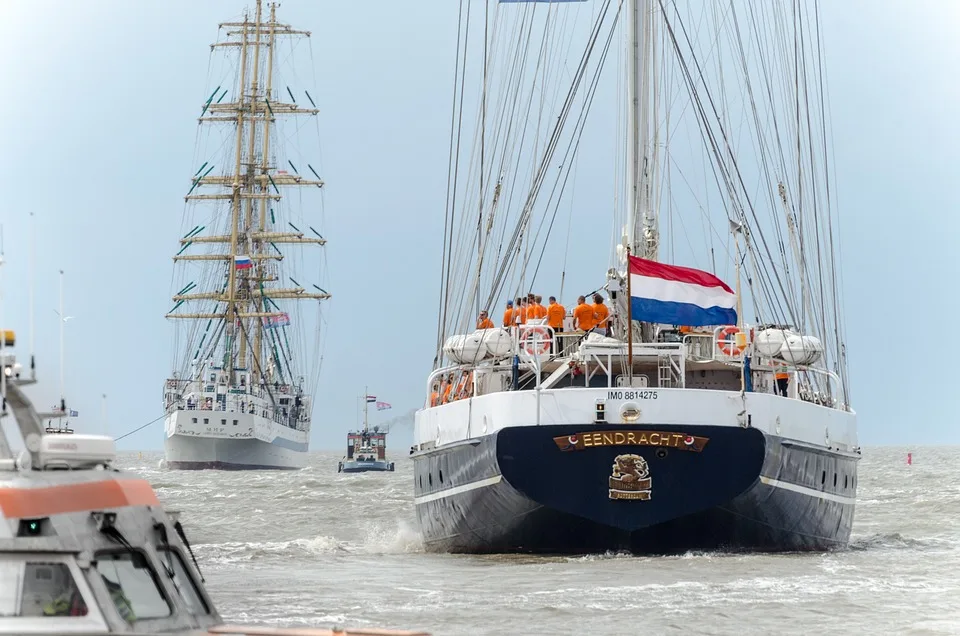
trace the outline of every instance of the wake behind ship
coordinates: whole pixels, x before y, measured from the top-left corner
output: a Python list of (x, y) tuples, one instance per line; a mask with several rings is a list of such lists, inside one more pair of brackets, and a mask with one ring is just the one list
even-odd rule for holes
[[(308, 157), (278, 143), (298, 134), (297, 124), (286, 130), (281, 121), (318, 115), (310, 91), (277, 85), (279, 59), (290, 59), (290, 41), (310, 35), (276, 21), (276, 4), (270, 5), (268, 18), (258, 0), (254, 16), (245, 16), (242, 22), (220, 24), (224, 36), (211, 50), (234, 56), (236, 74), (214, 89), (200, 110), (200, 123), (227, 126), (232, 144), (215, 143), (194, 174), (186, 199), (181, 246), (173, 260), (178, 264), (173, 308), (166, 316), (177, 321), (174, 372), (164, 385), (165, 457), (167, 467), (179, 469), (292, 469), (303, 467), (308, 449), (314, 397), (320, 366), (319, 302), (330, 297), (319, 285), (298, 283), (310, 275), (295, 270), (306, 262), (306, 271), (318, 271), (312, 255), (285, 260), (292, 246), (323, 246), (326, 241), (291, 201), (295, 200), (313, 215), (322, 203), (318, 194), (323, 185)], [(282, 194), (292, 188), (304, 189), (300, 196), (289, 199)], [(304, 176), (297, 166), (304, 166), (312, 176)]]
[[(516, 0), (491, 7), (490, 23), (546, 50), (581, 35), (586, 43), (577, 69), (557, 74), (549, 62), (510, 41), (505, 52), (484, 28), (470, 30), (484, 42), (461, 45), (454, 122), (437, 353), (414, 428), (414, 501), (426, 550), (474, 553), (675, 553), (693, 550), (825, 550), (847, 544), (854, 518), (859, 452), (855, 411), (850, 407), (836, 245), (837, 215), (829, 192), (828, 135), (819, 79), (797, 74), (823, 63), (810, 6), (795, 23), (763, 3), (690, 28), (687, 10), (649, 0), (595, 3), (591, 11), (579, 11), (576, 2), (548, 6)], [(615, 127), (590, 126), (588, 114), (603, 85), (601, 72), (619, 35), (626, 46)], [(579, 156), (604, 129), (616, 139), (611, 201), (596, 201), (607, 159)], [(578, 271), (609, 237), (593, 230), (611, 209), (613, 247), (605, 276)], [(579, 201), (567, 186), (578, 178), (592, 183)], [(780, 40), (790, 41), (791, 56), (763, 50)], [(479, 103), (475, 130), (464, 107)], [(785, 78), (790, 90), (762, 90)], [(750, 18), (755, 10), (764, 14), (763, 30)], [(483, 66), (475, 84), (464, 78)], [(480, 148), (461, 149), (472, 138)]]

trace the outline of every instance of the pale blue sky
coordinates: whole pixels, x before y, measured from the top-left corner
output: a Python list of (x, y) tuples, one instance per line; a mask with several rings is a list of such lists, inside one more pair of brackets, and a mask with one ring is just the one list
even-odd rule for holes
[[(184, 194), (191, 174), (198, 108), (213, 89), (205, 84), (209, 49), (218, 23), (242, 14), (243, 0), (92, 1), (3, 0), (0, 24), (0, 78), (6, 94), (0, 105), (0, 180), (5, 195), (0, 210), (5, 242), (5, 318), (19, 335), (18, 352), (27, 359), (28, 213), (38, 218), (37, 352), (42, 384), (32, 392), (40, 404), (54, 404), (58, 391), (57, 270), (67, 271), (67, 345), (69, 402), (80, 411), (79, 430), (99, 432), (100, 394), (108, 393), (111, 433), (122, 434), (161, 415), (161, 383), (171, 370), (170, 331), (163, 316), (170, 308), (171, 257), (177, 250)], [(958, 204), (954, 186), (960, 165), (960, 92), (955, 75), (960, 63), (960, 5), (950, 0), (911, 2), (822, 2), (842, 224), (848, 343), (853, 397), (863, 444), (960, 442), (949, 396), (955, 389), (950, 323), (960, 310), (952, 281), (958, 275)], [(340, 448), (355, 419), (355, 398), (366, 384), (399, 415), (421, 403), (434, 345), (452, 75), (457, 3), (450, 0), (345, 2), (285, 1), (280, 19), (312, 32), (323, 161), (313, 164), (327, 182), (324, 223), (331, 300), (325, 312), (331, 326), (314, 423), (313, 448)], [(609, 226), (600, 229), (596, 257), (586, 257), (573, 279), (584, 286), (601, 277), (608, 261)], [(162, 446), (161, 423), (119, 442), (122, 449), (156, 449)], [(401, 455), (410, 433), (402, 431), (390, 444)], [(578, 170), (578, 183), (590, 180), (589, 167)]]

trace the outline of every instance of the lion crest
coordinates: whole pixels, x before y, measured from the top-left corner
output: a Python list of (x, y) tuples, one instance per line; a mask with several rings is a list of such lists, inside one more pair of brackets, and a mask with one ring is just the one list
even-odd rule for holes
[(609, 479), (609, 498), (614, 499), (627, 499), (650, 500), (652, 483), (648, 463), (642, 456), (635, 454), (625, 454), (615, 457), (611, 475)]

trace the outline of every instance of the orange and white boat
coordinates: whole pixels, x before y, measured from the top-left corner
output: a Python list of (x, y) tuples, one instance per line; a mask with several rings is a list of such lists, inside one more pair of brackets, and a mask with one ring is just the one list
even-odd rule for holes
[(34, 377), (21, 379), (15, 357), (3, 351), (0, 387), (5, 393), (3, 416), (14, 416), (26, 449), (16, 457), (0, 427), (0, 634), (167, 634), (238, 634), (270, 636), (392, 636), (425, 634), (421, 632), (368, 629), (340, 630), (243, 626), (224, 623), (209, 593), (177, 513), (166, 511), (148, 481), (113, 467), (115, 447), (112, 437), (47, 431), (21, 387), (35, 382)]

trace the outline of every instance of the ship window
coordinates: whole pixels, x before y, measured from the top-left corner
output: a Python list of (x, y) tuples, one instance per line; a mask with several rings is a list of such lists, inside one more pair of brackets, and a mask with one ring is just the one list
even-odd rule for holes
[(844, 477), (844, 488), (845, 490), (848, 486), (848, 477), (846, 474)]
[(821, 484), (824, 485), (825, 483), (826, 477), (826, 473), (825, 469), (822, 473), (822, 475)]
[(69, 568), (65, 563), (60, 563), (2, 559), (0, 563), (0, 581), (4, 581), (0, 588), (0, 618), (23, 617), (80, 617), (88, 615), (88, 608)]
[(158, 554), (162, 561), (173, 571), (172, 582), (192, 614), (203, 615), (210, 613), (209, 607), (204, 600), (194, 579), (190, 574), (179, 552), (170, 548), (158, 548)]
[(238, 420), (234, 419), (233, 421), (233, 425), (235, 426), (238, 425)]
[(209, 424), (209, 418), (204, 418), (203, 421), (204, 425)]
[(838, 486), (837, 485), (838, 477), (837, 473), (834, 473), (834, 481), (833, 479), (834, 487)]
[(195, 424), (198, 422), (198, 418), (194, 417), (192, 419), (192, 423)]
[(171, 608), (161, 589), (157, 575), (142, 552), (137, 550), (122, 552), (98, 553), (95, 567), (108, 591), (119, 615), (129, 623), (147, 619), (163, 618), (171, 615)]
[(440, 468), (439, 473), (440, 482), (443, 483), (444, 479), (443, 480), (442, 468), (441, 470)]
[(221, 419), (221, 425), (225, 425), (227, 424), (227, 420), (225, 419)]
[(431, 487), (432, 485), (432, 473), (428, 474), (428, 482)]

